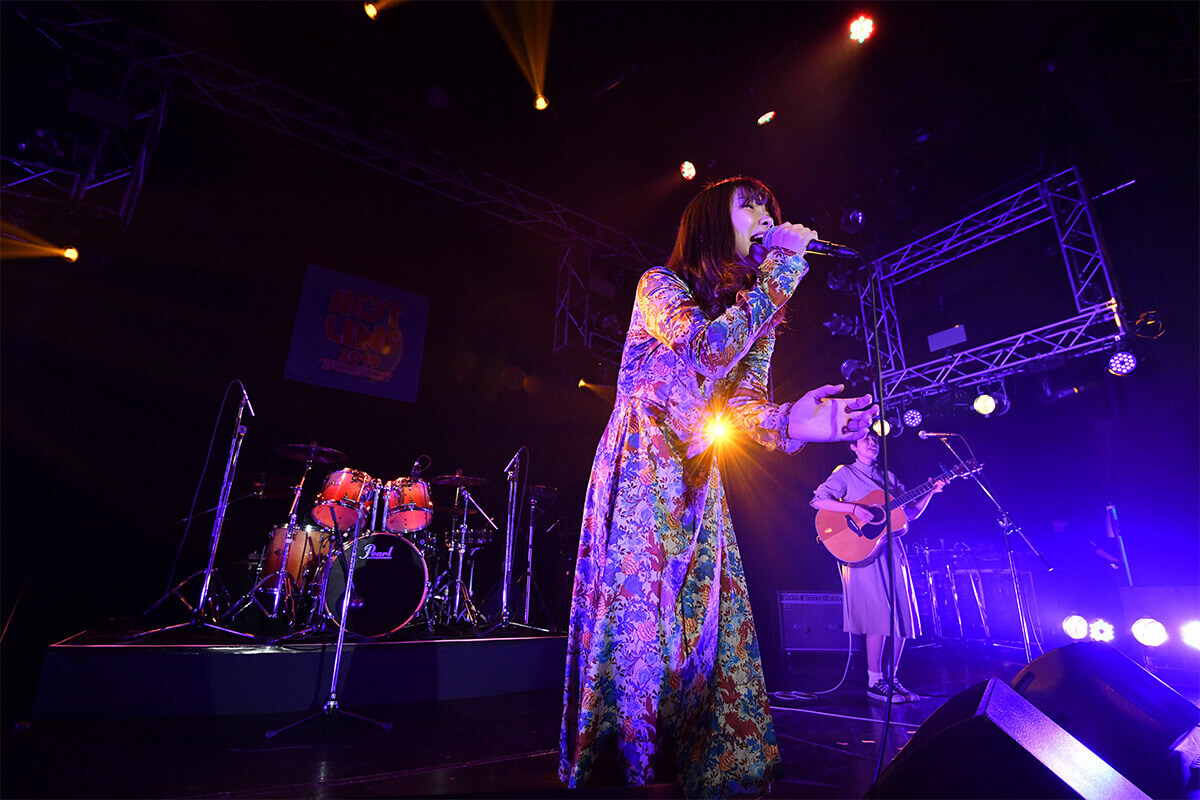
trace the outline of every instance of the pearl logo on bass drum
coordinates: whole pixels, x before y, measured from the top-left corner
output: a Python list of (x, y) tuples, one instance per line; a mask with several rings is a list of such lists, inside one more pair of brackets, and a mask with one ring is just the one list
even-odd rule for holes
[(360, 557), (360, 560), (377, 559), (386, 559), (391, 560), (394, 546), (390, 546), (385, 550), (378, 548), (374, 542), (369, 542), (363, 545), (363, 553)]

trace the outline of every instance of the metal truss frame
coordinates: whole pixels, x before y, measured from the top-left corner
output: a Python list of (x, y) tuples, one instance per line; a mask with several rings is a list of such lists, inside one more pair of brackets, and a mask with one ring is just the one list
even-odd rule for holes
[[(172, 94), (169, 77), (155, 71), (148, 73), (135, 60), (118, 67), (123, 73), (120, 90), (115, 101), (130, 106), (131, 120), (127, 129), (94, 123), (93, 139), (79, 142), (69, 158), (65, 155), (55, 163), (14, 153), (0, 155), (0, 196), (26, 203), (65, 207), (72, 210), (90, 209), (98, 214), (116, 216), (128, 228), (141, 191), (147, 169), (163, 128)], [(143, 94), (147, 78), (153, 82), (152, 99), (144, 99), (136, 108), (134, 94)]]
[(107, 66), (118, 56), (171, 77), (179, 95), (335, 154), (560, 242), (563, 247), (556, 302), (555, 353), (571, 338), (580, 338), (589, 350), (596, 338), (589, 315), (573, 313), (579, 306), (587, 307), (593, 259), (600, 257), (617, 268), (641, 269), (664, 255), (655, 247), (488, 173), (472, 175), (434, 151), (417, 153), (409, 140), (396, 132), (363, 128), (344, 111), (223, 62), (135, 28), (96, 10), (70, 3), (44, 3), (34, 7), (5, 2), (4, 7), (31, 28), (30, 33), (87, 60)]
[[(860, 306), (868, 353), (879, 352), (885, 400), (894, 403), (937, 394), (956, 386), (995, 380), (1015, 374), (1034, 361), (1061, 355), (1079, 356), (1105, 349), (1125, 335), (1124, 313), (1111, 277), (1083, 183), (1072, 166), (881, 257), (871, 265), (881, 290), (877, 298), (868, 285), (860, 294)], [(1049, 325), (916, 365), (909, 366), (902, 345), (893, 288), (985, 248), (1045, 223), (1053, 223), (1074, 301), (1074, 315)]]

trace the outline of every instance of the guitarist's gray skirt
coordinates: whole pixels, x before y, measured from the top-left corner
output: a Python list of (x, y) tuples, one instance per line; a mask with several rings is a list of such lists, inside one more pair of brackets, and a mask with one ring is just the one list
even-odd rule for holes
[[(884, 635), (893, 635), (892, 598), (888, 547), (882, 547), (876, 557), (853, 564), (838, 564), (844, 589), (843, 618), (845, 631), (852, 633)], [(891, 544), (896, 578), (896, 593), (895, 635), (907, 638), (920, 637), (921, 630), (916, 601), (908, 560), (901, 540), (893, 539)]]

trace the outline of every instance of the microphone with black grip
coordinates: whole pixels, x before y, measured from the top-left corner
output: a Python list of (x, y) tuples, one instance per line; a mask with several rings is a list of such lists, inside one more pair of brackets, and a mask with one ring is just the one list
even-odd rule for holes
[[(859, 258), (859, 254), (854, 250), (845, 246), (818, 239), (809, 240), (806, 248), (807, 252), (845, 258)], [(758, 239), (762, 245), (769, 248), (778, 245), (778, 241), (772, 241), (778, 237), (777, 232), (782, 229), (778, 227), (772, 227), (766, 231)]]

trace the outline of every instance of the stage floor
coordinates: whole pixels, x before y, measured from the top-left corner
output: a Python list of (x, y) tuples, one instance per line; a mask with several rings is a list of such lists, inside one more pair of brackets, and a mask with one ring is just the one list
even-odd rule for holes
[[(220, 694), (210, 687), (206, 713), (124, 716), (103, 713), (110, 704), (70, 699), (68, 689), (41, 687), (39, 698), (56, 696), (55, 713), (36, 715), (30, 724), (5, 733), (1, 791), (4, 797), (69, 798), (291, 798), (463, 796), (558, 797), (568, 794), (557, 778), (557, 748), (561, 701), (558, 679), (527, 691), (504, 691), (510, 679), (500, 676), (490, 684), (447, 687), (438, 695), (398, 702), (365, 703), (362, 698), (380, 696), (355, 686), (367, 672), (342, 672), (336, 712), (320, 711), (329, 691), (311, 693), (305, 709), (275, 713), (221, 713), (211, 698)], [(850, 656), (850, 676), (836, 690), (849, 658), (846, 653), (802, 652), (765, 664), (785, 774), (773, 787), (773, 798), (861, 797), (872, 783), (884, 727), (885, 706), (866, 697), (860, 652)], [(972, 644), (912, 648), (906, 655), (901, 678), (927, 699), (893, 707), (883, 762), (887, 763), (925, 719), (948, 698), (987, 678), (1011, 679), (1024, 663), (1020, 650)], [(360, 666), (370, 650), (379, 662), (424, 648), (429, 663), (444, 661), (448, 652), (472, 656), (453, 660), (496, 674), (506, 672), (496, 647), (516, 648), (501, 659), (532, 658), (555, 675), (561, 672), (562, 636), (520, 639), (354, 644)], [(149, 697), (177, 695), (181, 678), (190, 682), (184, 692), (195, 692), (195, 675), (182, 677), (169, 659), (199, 659), (196, 641), (138, 645), (140, 656), (166, 667), (134, 677)], [(255, 647), (241, 647), (240, 660), (265, 664), (234, 695), (269, 698), (290, 692), (288, 676), (270, 675), (281, 664), (305, 665), (303, 653), (273, 664)], [(64, 659), (83, 673), (106, 666), (100, 650), (128, 650), (86, 634), (52, 648), (47, 660)], [(598, 789), (574, 794), (599, 797), (682, 797), (675, 785), (622, 790)], [(77, 681), (65, 667), (43, 675), (43, 681)], [(83, 702), (88, 712), (82, 717), (68, 713), (71, 702)], [(391, 724), (389, 731), (353, 713)], [(84, 685), (82, 694), (95, 696), (98, 687)], [(319, 652), (327, 643), (313, 643), (309, 648)], [(403, 684), (402, 669), (391, 680)], [(268, 733), (298, 722), (270, 738)], [(530, 674), (528, 664), (515, 671)]]

